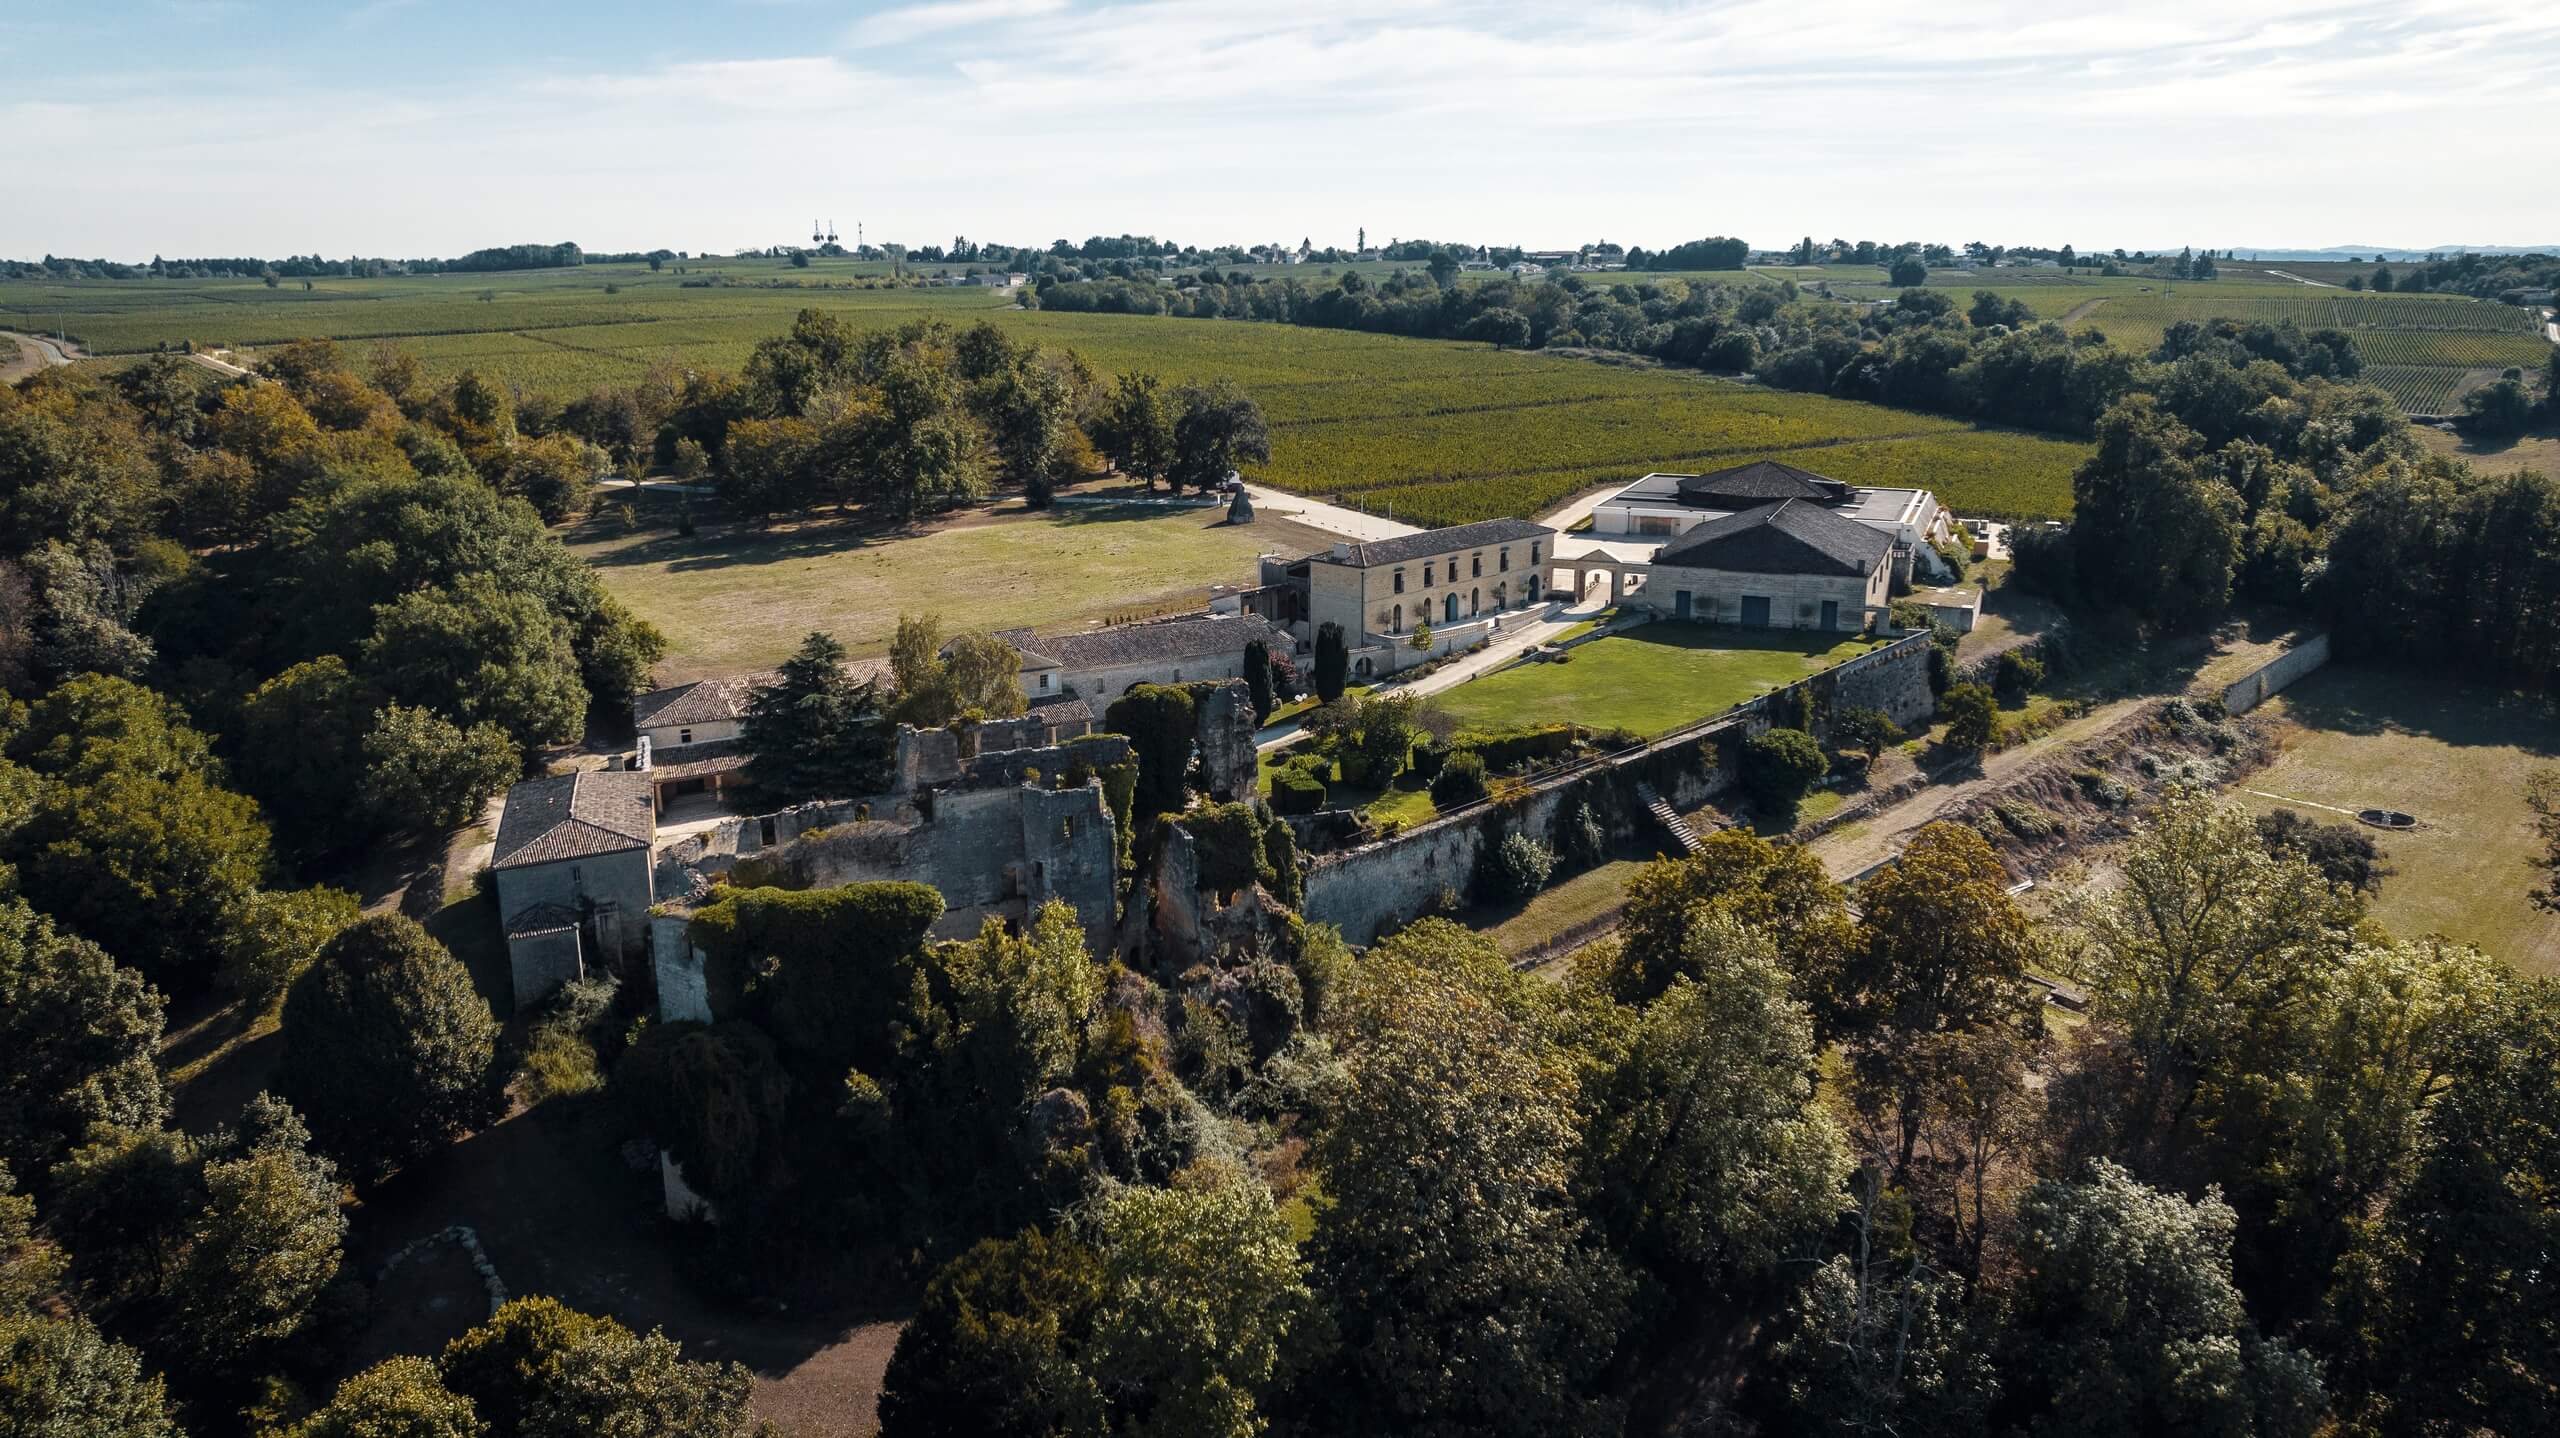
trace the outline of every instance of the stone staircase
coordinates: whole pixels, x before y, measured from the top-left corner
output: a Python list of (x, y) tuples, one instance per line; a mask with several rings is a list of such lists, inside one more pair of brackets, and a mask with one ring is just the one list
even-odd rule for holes
[(1685, 819), (1648, 783), (1639, 781), (1635, 787), (1636, 796), (1645, 809), (1676, 842), (1682, 855), (1695, 855), (1699, 850), (1698, 837)]

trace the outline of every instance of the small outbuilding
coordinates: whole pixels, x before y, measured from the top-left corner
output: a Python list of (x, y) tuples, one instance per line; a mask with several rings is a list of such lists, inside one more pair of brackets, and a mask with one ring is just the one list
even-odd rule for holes
[(581, 976), (590, 956), (618, 961), (642, 955), (649, 910), (654, 901), (652, 857), (656, 804), (648, 772), (583, 770), (521, 782), (508, 792), (491, 861), (500, 920), (509, 938), (513, 991), (519, 1007), (539, 1000), (561, 983)]

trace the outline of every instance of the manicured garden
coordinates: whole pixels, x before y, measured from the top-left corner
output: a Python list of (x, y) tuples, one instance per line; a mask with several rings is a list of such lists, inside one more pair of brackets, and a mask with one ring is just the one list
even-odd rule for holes
[(1622, 729), (1650, 737), (1704, 718), (1881, 646), (1881, 640), (1790, 631), (1753, 631), (1661, 622), (1573, 647), (1555, 662), (1526, 664), (1472, 681), (1438, 695), (1437, 702), (1463, 727), (1494, 730), (1565, 720), (1595, 730)]

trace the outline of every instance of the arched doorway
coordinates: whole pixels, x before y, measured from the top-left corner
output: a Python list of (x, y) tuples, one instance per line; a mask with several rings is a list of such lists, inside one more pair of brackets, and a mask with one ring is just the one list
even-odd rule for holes
[(1471, 590), (1468, 615), (1472, 616), (1480, 612), (1482, 608), (1482, 593), (1481, 588)]
[(1444, 622), (1454, 622), (1459, 618), (1457, 597), (1454, 592), (1446, 596), (1444, 606)]
[(1398, 604), (1393, 607), (1390, 633), (1399, 633), (1403, 631), (1404, 627), (1402, 606)]

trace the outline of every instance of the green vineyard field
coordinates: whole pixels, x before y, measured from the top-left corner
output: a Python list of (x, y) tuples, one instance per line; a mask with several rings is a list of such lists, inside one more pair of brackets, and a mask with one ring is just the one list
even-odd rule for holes
[[(1227, 376), (1257, 398), (1272, 423), (1273, 458), (1255, 477), (1302, 493), (1346, 496), (1434, 524), (1538, 511), (1579, 490), (1659, 469), (1705, 468), (1780, 451), (1855, 483), (1925, 483), (1961, 510), (2034, 517), (2068, 513), (2070, 472), (2088, 447), (2062, 440), (1974, 430), (1955, 420), (1718, 380), (1690, 372), (1626, 367), (1456, 343), (1267, 324), (1024, 311), (981, 289), (842, 289), (878, 269), (824, 261), (804, 272), (773, 262), (723, 261), (653, 274), (641, 265), (488, 275), (287, 282), (272, 291), (256, 281), (0, 283), (0, 325), (63, 326), (110, 366), (179, 343), (248, 350), (307, 335), (340, 338), (357, 355), (388, 339), (413, 352), (431, 379), (471, 370), (528, 391), (566, 396), (637, 379), (655, 364), (734, 369), (806, 305), (829, 311), (866, 330), (932, 317), (963, 324), (989, 318), (1020, 337), (1079, 352), (1100, 373), (1145, 368), (1172, 382)], [(2082, 303), (2078, 290), (2042, 287), (2034, 303)], [(736, 283), (687, 287), (716, 270)]]

